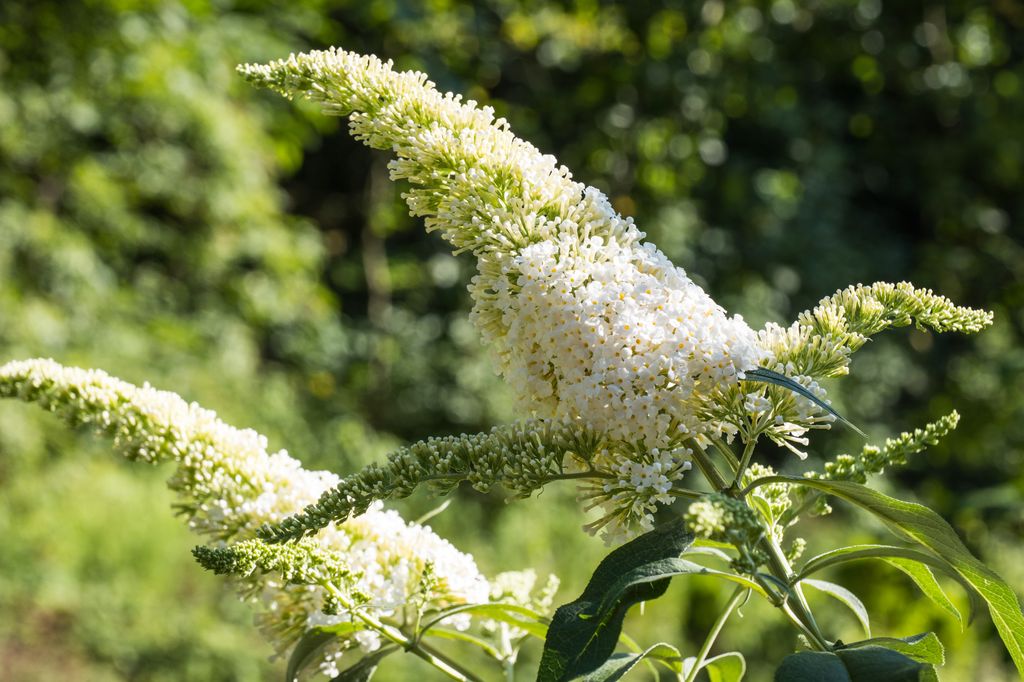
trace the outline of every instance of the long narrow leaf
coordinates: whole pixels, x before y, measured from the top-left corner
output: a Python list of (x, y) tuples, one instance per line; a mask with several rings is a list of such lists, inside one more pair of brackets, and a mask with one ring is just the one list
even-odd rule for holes
[[(873, 559), (883, 560), (908, 575), (925, 595), (941, 608), (954, 616), (963, 627), (972, 621), (983, 602), (974, 587), (950, 566), (948, 562), (934, 555), (914, 548), (872, 544), (851, 546), (834, 549), (809, 559), (798, 572), (798, 580), (829, 567), (856, 560)], [(963, 587), (969, 598), (969, 612), (966, 622), (960, 611), (951, 601), (932, 573), (933, 569), (954, 580)]]
[(667, 665), (673, 670), (679, 672), (682, 668), (680, 651), (667, 643), (658, 643), (639, 653), (631, 654), (615, 654), (596, 670), (588, 674), (583, 678), (584, 682), (614, 682), (620, 679), (644, 659), (655, 658)]
[(863, 603), (853, 592), (842, 586), (826, 581), (811, 579), (803, 579), (800, 584), (805, 584), (825, 593), (849, 607), (857, 618), (865, 632), (867, 637), (871, 638), (870, 620), (867, 610)]
[(790, 390), (809, 400), (863, 437), (867, 438), (864, 432), (844, 417), (828, 404), (816, 396), (805, 387), (794, 380), (782, 374), (763, 368), (752, 369), (744, 372), (746, 380), (773, 384)]
[(924, 595), (928, 597), (932, 602), (957, 619), (961, 626), (961, 631), (965, 628), (967, 623), (962, 613), (950, 599), (928, 566), (914, 560), (895, 558), (884, 558), (884, 560), (904, 573), (914, 582)]
[(759, 485), (775, 482), (784, 482), (818, 489), (854, 504), (872, 513), (898, 535), (920, 544), (932, 551), (968, 582), (986, 602), (993, 621), (1020, 674), (1024, 676), (1024, 617), (1018, 597), (1002, 578), (971, 554), (950, 525), (938, 514), (924, 506), (891, 498), (866, 486), (846, 481), (828, 481), (787, 476), (771, 476), (757, 481)]
[[(701, 667), (706, 673), (710, 682), (740, 682), (746, 672), (746, 663), (743, 655), (738, 651), (729, 652), (707, 659)], [(683, 663), (683, 676), (689, 675), (696, 661), (696, 657), (688, 657)]]

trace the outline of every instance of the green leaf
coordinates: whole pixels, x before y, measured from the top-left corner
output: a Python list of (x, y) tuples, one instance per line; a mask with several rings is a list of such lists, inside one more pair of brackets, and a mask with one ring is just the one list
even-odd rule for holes
[(823, 592), (843, 603), (851, 609), (857, 618), (865, 632), (867, 637), (871, 637), (870, 622), (868, 613), (866, 608), (859, 598), (851, 591), (846, 588), (831, 582), (812, 579), (803, 579), (800, 584), (807, 585)]
[[(961, 630), (965, 629), (966, 623), (962, 613), (950, 599), (943, 588), (937, 580), (929, 567), (917, 561), (898, 558), (885, 558), (883, 560), (905, 573), (932, 602), (957, 619), (961, 626)], [(968, 593), (973, 594), (973, 590)]]
[(775, 682), (937, 682), (938, 678), (932, 666), (915, 660), (896, 651), (878, 646), (866, 646), (852, 649), (842, 649), (834, 653), (814, 652), (802, 652), (788, 656), (776, 672), (774, 678)]
[(853, 648), (871, 646), (879, 646), (894, 650), (918, 661), (941, 666), (945, 663), (944, 648), (935, 633), (928, 632), (904, 638), (881, 637), (873, 638), (853, 643), (847, 644), (845, 648)]
[(932, 551), (974, 588), (987, 604), (993, 621), (1019, 672), (1024, 676), (1024, 617), (1019, 600), (1011, 588), (993, 571), (971, 554), (948, 523), (933, 511), (921, 505), (895, 499), (862, 485), (846, 481), (828, 481), (785, 476), (773, 476), (762, 479), (757, 483), (784, 482), (815, 488), (850, 502), (872, 513), (898, 535), (919, 543)]
[(584, 682), (613, 682), (620, 679), (644, 659), (649, 657), (656, 658), (673, 670), (677, 672), (681, 670), (681, 653), (674, 647), (665, 643), (660, 643), (650, 647), (642, 652), (634, 654), (615, 654), (596, 670), (584, 676)]
[(465, 632), (447, 628), (435, 627), (430, 632), (431, 636), (439, 638), (465, 642), (478, 647), (493, 658), (500, 661), (505, 658), (499, 650), (489, 642), (475, 635)]
[[(727, 652), (706, 660), (700, 668), (706, 671), (710, 682), (740, 682), (745, 674), (746, 670), (746, 664), (743, 655), (739, 652)], [(697, 657), (688, 657), (683, 663), (683, 676), (689, 675)]]
[(667, 590), (672, 573), (665, 574), (662, 561), (677, 557), (692, 544), (693, 536), (687, 532), (681, 519), (676, 519), (619, 547), (602, 560), (579, 598), (558, 608), (549, 627), (538, 673), (538, 682), (557, 682), (574, 679), (598, 669), (611, 657), (619, 637), (626, 613), (634, 604), (659, 597)]
[(867, 437), (864, 432), (845, 418), (828, 404), (813, 394), (805, 387), (794, 380), (782, 374), (763, 368), (744, 371), (745, 380), (774, 384), (788, 389), (815, 403), (820, 408), (833, 416), (839, 421), (863, 437)]
[(420, 632), (421, 636), (447, 618), (456, 614), (465, 613), (490, 619), (505, 623), (523, 630), (529, 634), (542, 640), (546, 638), (548, 627), (545, 623), (548, 619), (534, 610), (518, 605), (496, 602), (480, 604), (467, 604), (455, 606), (436, 613), (435, 617), (421, 627)]
[(798, 580), (828, 567), (851, 561), (869, 559), (882, 559), (907, 574), (932, 601), (955, 616), (963, 627), (965, 623), (960, 612), (952, 603), (941, 586), (935, 579), (932, 569), (937, 569), (947, 576), (957, 581), (965, 590), (969, 598), (970, 611), (967, 622), (972, 621), (976, 611), (982, 601), (973, 586), (968, 582), (946, 562), (932, 554), (914, 548), (886, 545), (870, 544), (838, 548), (818, 555), (808, 560), (798, 573)]
[(343, 671), (338, 675), (332, 678), (331, 682), (369, 682), (376, 671), (382, 659), (399, 649), (396, 647), (385, 647), (366, 655), (353, 665)]
[[(289, 658), (286, 669), (285, 682), (294, 682), (302, 671), (313, 662), (325, 646), (339, 637), (340, 633), (336, 631), (336, 627), (330, 628), (315, 628), (307, 631), (298, 641)], [(353, 625), (352, 630), (360, 629)], [(341, 625), (352, 625), (347, 623)]]

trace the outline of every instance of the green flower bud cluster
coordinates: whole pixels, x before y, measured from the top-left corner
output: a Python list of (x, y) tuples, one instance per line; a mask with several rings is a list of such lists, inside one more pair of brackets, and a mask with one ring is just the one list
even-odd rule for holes
[(759, 334), (762, 345), (774, 355), (776, 362), (792, 368), (793, 372), (818, 378), (844, 375), (848, 373), (849, 355), (863, 346), (869, 337), (892, 327), (906, 326), (914, 322), (921, 329), (929, 328), (937, 332), (956, 331), (963, 333), (976, 333), (990, 325), (993, 319), (992, 312), (955, 305), (951, 300), (926, 289), (920, 289), (907, 282), (895, 284), (879, 282), (870, 285), (851, 286), (821, 300), (814, 309), (801, 313), (795, 323), (786, 329), (770, 324)]
[(721, 493), (712, 493), (691, 504), (684, 516), (684, 520), (690, 530), (698, 537), (717, 542), (731, 543), (738, 550), (739, 556), (733, 560), (733, 567), (738, 571), (749, 574), (755, 574), (759, 566), (765, 563), (766, 557), (759, 547), (760, 542), (764, 537), (764, 529), (752, 509), (743, 501)]
[(840, 455), (824, 465), (824, 473), (809, 472), (806, 477), (825, 480), (844, 480), (864, 484), (869, 475), (883, 473), (886, 467), (906, 465), (907, 457), (936, 444), (956, 427), (961, 416), (954, 411), (912, 432), (904, 432), (894, 439), (887, 439), (882, 447), (871, 445), (864, 446), (861, 452), (855, 456), (847, 454)]
[(266, 541), (280, 542), (299, 538), (317, 531), (332, 522), (363, 513), (374, 501), (409, 496), (419, 485), (426, 485), (436, 493), (446, 494), (464, 480), (480, 491), (486, 491), (498, 483), (520, 497), (524, 497), (564, 474), (563, 464), (567, 457), (585, 470), (602, 447), (602, 440), (594, 433), (565, 421), (531, 420), (494, 428), (486, 433), (430, 438), (400, 449), (388, 456), (383, 464), (374, 463), (340, 481), (301, 513), (260, 529), (258, 535)]
[(241, 579), (249, 578), (256, 574), (275, 573), (284, 584), (307, 585), (330, 585), (338, 589), (346, 589), (355, 586), (355, 576), (348, 566), (343, 553), (323, 547), (320, 543), (308, 540), (286, 545), (269, 544), (257, 539), (250, 539), (227, 546), (198, 546), (193, 549), (193, 554), (199, 564), (219, 575), (231, 575)]

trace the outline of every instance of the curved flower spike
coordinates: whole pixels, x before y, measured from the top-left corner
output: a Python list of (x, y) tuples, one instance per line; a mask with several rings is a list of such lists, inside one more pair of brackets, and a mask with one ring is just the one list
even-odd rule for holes
[[(722, 430), (701, 408), (714, 388), (737, 383), (745, 371), (767, 359), (753, 331), (739, 316), (731, 317), (638, 231), (631, 219), (618, 215), (601, 192), (574, 181), (568, 170), (511, 133), (505, 120), (495, 120), (492, 109), (437, 92), (423, 73), (397, 72), (377, 58), (333, 49), (298, 55), (264, 65), (244, 65), (238, 69), (250, 81), (290, 96), (302, 96), (322, 104), (326, 113), (349, 116), (351, 134), (371, 147), (391, 150), (397, 158), (390, 163), (392, 180), (406, 179), (412, 187), (404, 196), (413, 215), (424, 217), (427, 230), (438, 230), (458, 251), (469, 250), (476, 256), (478, 273), (470, 288), (475, 303), (472, 318), (502, 373), (512, 385), (523, 414), (544, 420), (569, 420), (608, 437), (609, 450), (644, 467), (662, 467), (663, 453), (680, 450), (689, 439)], [(649, 498), (625, 515), (627, 525), (648, 520), (653, 503)], [(664, 465), (678, 476), (686, 469), (665, 461)], [(634, 500), (618, 497), (610, 511)]]
[[(182, 400), (178, 395), (146, 386), (138, 387), (99, 371), (65, 367), (51, 360), (27, 360), (0, 365), (0, 396), (39, 404), (74, 425), (87, 424), (114, 438), (115, 446), (129, 459), (178, 464), (169, 482), (192, 529), (216, 538), (216, 548), (198, 548), (197, 557), (210, 568), (236, 574), (241, 594), (262, 605), (256, 621), (280, 653), (286, 651), (310, 628), (351, 621), (351, 612), (333, 612), (330, 588), (341, 589), (359, 598), (360, 609), (401, 620), (406, 604), (414, 600), (425, 613), (454, 605), (486, 602), (491, 588), (472, 559), (426, 527), (405, 522), (397, 512), (383, 510), (380, 502), (364, 507), (365, 514), (333, 526), (302, 543), (284, 548), (266, 546), (251, 537), (261, 524), (279, 521), (311, 504), (340, 480), (332, 473), (306, 470), (284, 451), (268, 454), (266, 439), (253, 431), (236, 429), (220, 421), (213, 412)], [(331, 672), (343, 648), (357, 646), (369, 651), (380, 644), (377, 633), (364, 629), (341, 641), (323, 658), (322, 669)], [(222, 540), (236, 543), (225, 548)]]

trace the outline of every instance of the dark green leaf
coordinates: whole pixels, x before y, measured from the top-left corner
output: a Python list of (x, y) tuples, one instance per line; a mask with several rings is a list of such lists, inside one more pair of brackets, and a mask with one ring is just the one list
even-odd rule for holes
[(321, 628), (316, 628), (306, 632), (298, 642), (290, 655), (286, 669), (285, 682), (294, 682), (305, 667), (310, 664), (327, 644), (337, 639), (338, 635)]
[(670, 578), (659, 564), (667, 559), (678, 557), (694, 541), (680, 518), (637, 538), (611, 552), (598, 566), (581, 596), (573, 602), (559, 607), (550, 624), (538, 673), (538, 682), (559, 682), (572, 679), (595, 671), (611, 657), (619, 637), (626, 612), (636, 603), (660, 597), (667, 589)]
[(789, 377), (774, 371), (762, 368), (750, 370), (745, 370), (745, 380), (773, 384), (786, 388), (809, 400), (863, 437), (867, 437), (864, 432), (845, 418), (828, 404), (816, 396), (805, 387)]
[(985, 600), (994, 623), (1019, 672), (1024, 675), (1024, 617), (1019, 600), (1011, 588), (993, 571), (971, 554), (948, 523), (933, 511), (921, 505), (895, 499), (862, 485), (846, 481), (827, 481), (784, 476), (765, 477), (765, 481), (783, 481), (818, 489), (857, 505), (872, 513), (898, 535), (923, 545), (954, 569)]
[(853, 648), (871, 646), (879, 646), (894, 650), (918, 661), (942, 666), (945, 662), (944, 649), (936, 634), (928, 632), (904, 638), (880, 637), (874, 638), (846, 645), (846, 648)]
[(786, 657), (775, 673), (774, 682), (851, 682), (851, 678), (841, 660), (835, 654), (819, 652), (800, 652)]
[(369, 682), (376, 671), (382, 659), (386, 656), (398, 650), (397, 647), (380, 648), (376, 651), (366, 655), (353, 665), (343, 671), (338, 675), (332, 678), (331, 682)]
[(932, 666), (917, 661), (894, 650), (877, 646), (866, 646), (861, 648), (843, 649), (834, 653), (812, 652), (802, 652), (788, 656), (777, 671), (774, 678), (775, 682), (936, 682), (938, 678)]

